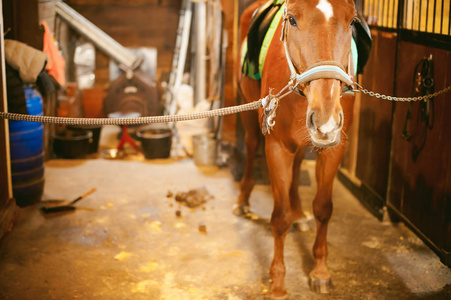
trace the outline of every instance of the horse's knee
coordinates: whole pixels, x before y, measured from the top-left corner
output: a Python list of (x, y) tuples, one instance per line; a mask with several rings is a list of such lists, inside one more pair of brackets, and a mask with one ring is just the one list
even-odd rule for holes
[(284, 208), (286, 209), (275, 210), (272, 215), (271, 220), (271, 224), (274, 232), (277, 236), (281, 236), (287, 233), (287, 232), (290, 227), (292, 222), (291, 215), (291, 210), (288, 208)]
[(333, 205), (331, 200), (329, 197), (329, 199), (325, 201), (321, 201), (317, 199), (316, 198), (313, 202), (313, 212), (316, 219), (317, 220), (322, 223), (328, 222), (331, 216), (333, 209)]

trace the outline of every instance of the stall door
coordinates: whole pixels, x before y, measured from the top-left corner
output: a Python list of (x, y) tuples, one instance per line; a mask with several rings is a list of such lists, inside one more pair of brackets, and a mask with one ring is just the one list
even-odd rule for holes
[[(441, 258), (445, 264), (451, 265), (451, 96), (449, 92), (435, 98), (430, 103), (396, 103), (393, 117), (391, 158), (388, 191), (387, 206), (414, 228), (423, 239)], [(450, 51), (425, 46), (403, 41), (400, 45), (397, 78), (397, 95), (410, 95), (412, 91), (413, 80), (416, 64), (425, 58), (432, 58), (434, 72), (435, 92), (451, 85), (451, 55)], [(410, 118), (408, 116), (409, 107), (411, 109)]]

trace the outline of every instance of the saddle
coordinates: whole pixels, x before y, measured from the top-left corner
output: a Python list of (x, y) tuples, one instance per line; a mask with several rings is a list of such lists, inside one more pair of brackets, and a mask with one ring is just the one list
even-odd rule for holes
[(362, 74), (364, 67), (368, 61), (369, 57), (371, 53), (372, 45), (372, 41), (370, 29), (363, 16), (358, 13), (358, 17), (361, 22), (355, 22), (352, 35), (357, 47), (358, 56), (357, 69), (357, 74)]
[[(285, 0), (269, 0), (255, 10), (252, 17), (250, 26), (247, 37), (247, 45), (243, 46), (242, 61), (242, 73), (254, 79), (261, 79), (261, 70), (266, 54), (267, 49), (273, 37), (267, 38), (267, 35), (273, 35), (278, 24), (279, 18), (282, 14), (281, 7), (285, 4)], [(357, 73), (363, 73), (363, 69), (369, 58), (372, 46), (372, 40), (369, 28), (363, 17), (359, 17), (361, 21), (354, 24), (353, 33), (352, 35), (357, 47), (358, 56), (357, 63)]]
[(244, 60), (243, 67), (243, 73), (255, 79), (260, 79), (259, 64), (259, 59), (261, 50), (265, 37), (272, 22), (275, 16), (285, 1), (269, 0), (254, 11), (251, 21), (250, 27), (247, 36), (247, 49)]

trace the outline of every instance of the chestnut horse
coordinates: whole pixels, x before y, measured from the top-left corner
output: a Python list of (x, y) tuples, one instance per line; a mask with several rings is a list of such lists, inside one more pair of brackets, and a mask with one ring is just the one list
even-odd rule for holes
[[(279, 299), (287, 297), (285, 285), (284, 240), (293, 221), (307, 218), (302, 209), (298, 189), (300, 166), (304, 156), (306, 147), (314, 147), (317, 151), (316, 170), (317, 192), (313, 202), (313, 212), (317, 227), (316, 239), (313, 247), (314, 267), (310, 274), (310, 284), (313, 289), (322, 292), (328, 292), (330, 285), (330, 274), (326, 265), (327, 251), (326, 239), (328, 223), (333, 207), (331, 199), (333, 182), (344, 152), (346, 140), (346, 132), (352, 120), (354, 93), (342, 93), (345, 85), (341, 77), (329, 76), (322, 76), (297, 86), (298, 93), (293, 92), (281, 99), (274, 119), (275, 125), (269, 133), (265, 135), (265, 150), (274, 201), (271, 223), (274, 240), (274, 255), (270, 270), (272, 284), (267, 297)], [(357, 19), (353, 0), (286, 0), (286, 9), (268, 49), (260, 80), (253, 79), (239, 72), (239, 91), (247, 103), (267, 96), (271, 88), (277, 91), (283, 89), (292, 78), (316, 65), (323, 63), (340, 67), (351, 79), (354, 74), (354, 66), (350, 58), (352, 26)], [(242, 121), (245, 128), (246, 161), (244, 176), (241, 182), (235, 213), (244, 215), (249, 209), (249, 197), (254, 185), (252, 170), (253, 162), (258, 145), (264, 109), (242, 113)], [(240, 29), (242, 42), (246, 40), (253, 12), (265, 1), (257, 1), (245, 10), (241, 18)]]

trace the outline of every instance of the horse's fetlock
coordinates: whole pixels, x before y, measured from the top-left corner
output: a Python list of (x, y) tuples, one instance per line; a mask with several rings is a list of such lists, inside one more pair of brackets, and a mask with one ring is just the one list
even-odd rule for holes
[(284, 264), (282, 263), (273, 263), (270, 269), (270, 276), (274, 281), (274, 278), (280, 278), (280, 276), (284, 277), (286, 273), (286, 268)]

